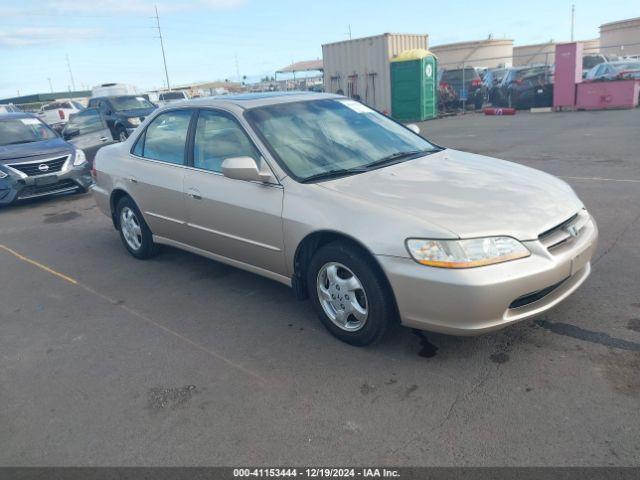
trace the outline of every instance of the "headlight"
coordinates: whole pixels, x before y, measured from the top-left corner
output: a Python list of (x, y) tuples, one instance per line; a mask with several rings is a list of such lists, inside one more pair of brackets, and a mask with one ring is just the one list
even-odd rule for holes
[(141, 124), (140, 118), (136, 117), (131, 117), (127, 119), (128, 123), (133, 126), (137, 126)]
[(82, 149), (76, 149), (75, 155), (73, 163), (74, 166), (79, 166), (85, 163), (86, 161), (86, 157)]
[(468, 268), (494, 264), (511, 260), (527, 257), (531, 254), (528, 249), (518, 241), (510, 237), (488, 237), (482, 238), (459, 240), (445, 240), (411, 239), (406, 240), (407, 250), (416, 261), (424, 265), (443, 268)]

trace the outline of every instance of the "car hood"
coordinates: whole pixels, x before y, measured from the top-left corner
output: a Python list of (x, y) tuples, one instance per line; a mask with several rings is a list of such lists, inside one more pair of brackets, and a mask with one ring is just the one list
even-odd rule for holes
[(395, 210), (445, 229), (462, 238), (496, 235), (511, 236), (520, 240), (534, 240), (543, 232), (570, 218), (583, 207), (573, 190), (563, 181), (546, 173), (521, 165), (484, 156), (447, 149), (427, 156), (368, 172), (316, 184), (366, 203), (373, 214), (377, 207)]
[(12, 145), (0, 146), (0, 162), (3, 163), (6, 161), (60, 153), (68, 153), (74, 150), (72, 146), (61, 138), (57, 137), (53, 139), (43, 141), (19, 144)]

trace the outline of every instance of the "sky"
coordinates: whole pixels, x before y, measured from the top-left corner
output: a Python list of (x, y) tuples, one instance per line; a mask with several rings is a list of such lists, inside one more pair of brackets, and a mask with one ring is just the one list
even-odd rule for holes
[(77, 90), (108, 82), (133, 84), (141, 89), (161, 88), (165, 83), (161, 49), (155, 24), (154, 5), (158, 7), (171, 85), (226, 79), (236, 81), (240, 75), (255, 80), (295, 61), (322, 58), (321, 44), (348, 39), (349, 27), (353, 38), (385, 33), (428, 33), (430, 45), (482, 39), (491, 34), (496, 38), (511, 38), (518, 45), (550, 41), (567, 41), (570, 36), (571, 3), (575, 4), (575, 39), (597, 38), (602, 23), (640, 16), (640, 2), (627, 0), (535, 0), (464, 1), (398, 0), (138, 0), (0, 0), (0, 98), (50, 91), (49, 78), (54, 91), (67, 91), (72, 84), (69, 66)]

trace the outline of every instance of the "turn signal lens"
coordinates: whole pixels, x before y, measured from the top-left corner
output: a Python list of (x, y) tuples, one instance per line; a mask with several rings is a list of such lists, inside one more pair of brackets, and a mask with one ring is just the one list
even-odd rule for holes
[(489, 237), (460, 240), (407, 239), (406, 246), (408, 251), (412, 258), (421, 264), (434, 267), (459, 269), (483, 266), (509, 261), (530, 256), (530, 251), (518, 241), (510, 237)]
[(73, 163), (74, 166), (79, 166), (85, 163), (86, 161), (86, 157), (82, 149), (77, 149), (75, 153), (75, 155)]

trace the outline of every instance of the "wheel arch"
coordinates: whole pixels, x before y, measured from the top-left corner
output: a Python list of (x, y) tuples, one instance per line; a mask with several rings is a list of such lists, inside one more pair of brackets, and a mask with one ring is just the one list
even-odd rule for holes
[[(118, 221), (116, 213), (116, 208), (121, 199), (125, 197), (131, 197), (128, 192), (121, 188), (116, 188), (111, 192), (110, 199), (110, 208), (112, 221), (115, 229), (118, 230), (119, 226), (118, 225)], [(133, 199), (131, 200), (135, 203)]]
[(344, 233), (333, 230), (319, 230), (307, 234), (299, 243), (296, 249), (293, 261), (294, 272), (292, 279), (292, 286), (296, 294), (299, 299), (304, 299), (308, 297), (306, 282), (307, 270), (314, 253), (324, 245), (335, 242), (343, 242), (356, 248), (362, 252), (371, 260), (371, 264), (385, 284), (391, 296), (396, 312), (398, 311), (397, 304), (393, 290), (382, 267), (371, 250), (358, 240), (351, 236)]

